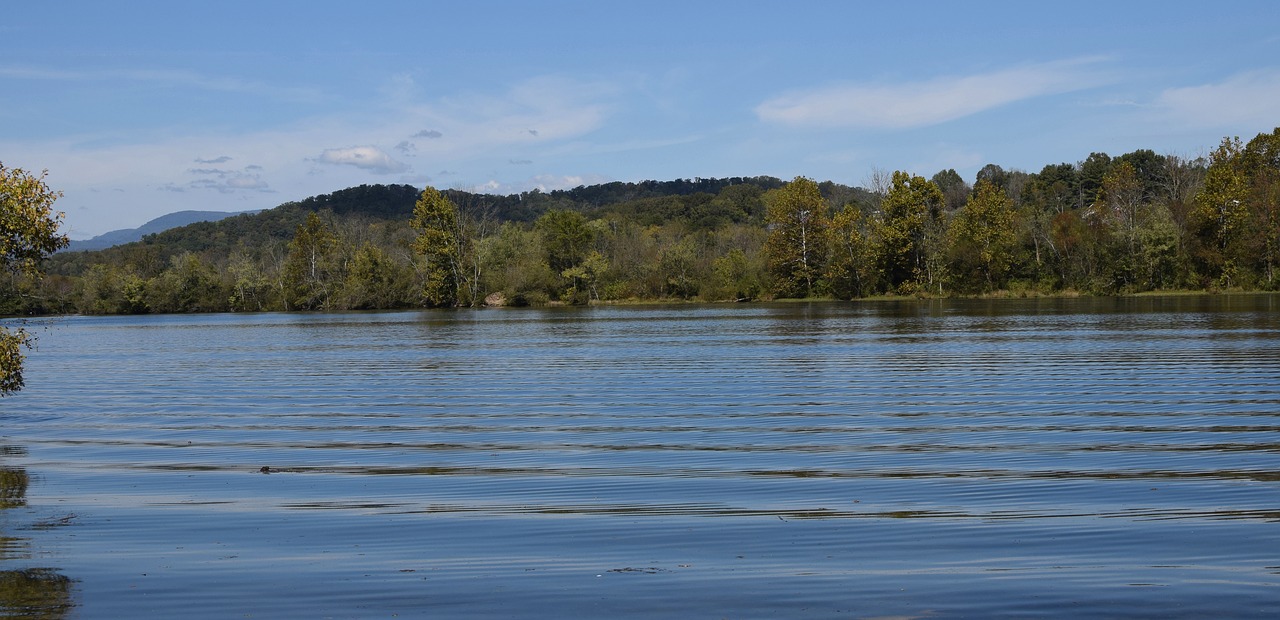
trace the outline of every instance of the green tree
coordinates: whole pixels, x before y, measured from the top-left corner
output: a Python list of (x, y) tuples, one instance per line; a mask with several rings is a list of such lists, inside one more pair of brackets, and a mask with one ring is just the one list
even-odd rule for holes
[(881, 204), (881, 216), (875, 226), (875, 255), (881, 278), (888, 289), (906, 293), (915, 291), (928, 276), (926, 272), (929, 246), (927, 236), (934, 220), (939, 218), (944, 199), (942, 193), (936, 185), (920, 176), (915, 176), (896, 170), (892, 175), (891, 186)]
[(1188, 231), (1193, 241), (1193, 257), (1202, 276), (1228, 287), (1232, 286), (1240, 259), (1240, 241), (1248, 222), (1247, 181), (1240, 157), (1243, 148), (1239, 138), (1226, 138), (1210, 156), (1210, 162), (1200, 191), (1196, 196), (1192, 210), (1188, 215)]
[(1118, 159), (1117, 163), (1105, 174), (1092, 211), (1101, 226), (1105, 227), (1106, 237), (1104, 244), (1107, 250), (1104, 260), (1111, 275), (1108, 287), (1127, 289), (1134, 285), (1142, 258), (1139, 245), (1139, 231), (1144, 209), (1144, 185), (1132, 163)]
[(586, 298), (578, 299), (577, 276), (579, 269), (592, 251), (596, 233), (584, 215), (580, 212), (560, 209), (552, 209), (535, 221), (535, 229), (539, 234), (547, 265), (553, 273), (560, 274), (562, 285), (559, 296), (571, 302), (584, 302)]
[(857, 205), (848, 204), (832, 218), (830, 237), (830, 257), (827, 262), (826, 278), (832, 293), (838, 298), (849, 299), (865, 296), (871, 289), (872, 270), (870, 268), (872, 258), (868, 235), (868, 220)]
[(485, 247), (482, 254), (487, 260), (486, 270), (489, 291), (500, 292), (507, 302), (514, 305), (536, 305), (544, 303), (550, 299), (550, 292), (555, 286), (558, 276), (547, 266), (541, 244), (543, 240), (537, 232), (512, 222), (506, 222), (498, 229), (497, 233), (480, 241)]
[(1002, 188), (985, 179), (977, 183), (973, 196), (957, 214), (949, 228), (949, 247), (955, 275), (961, 288), (969, 288), (976, 282), (984, 283), (986, 290), (994, 290), (1004, 285), (1012, 262), (1016, 241), (1015, 211), (1013, 203)]
[(1164, 156), (1158, 155), (1150, 149), (1140, 149), (1117, 157), (1112, 161), (1114, 167), (1127, 163), (1132, 169), (1134, 175), (1141, 187), (1141, 201), (1146, 202), (1151, 202), (1164, 192), (1169, 183), (1167, 162)]
[(283, 271), (287, 307), (294, 309), (311, 310), (329, 307), (330, 299), (340, 279), (340, 241), (330, 224), (316, 213), (308, 213), (305, 223), (297, 227), (293, 240), (289, 244)]
[(818, 184), (806, 177), (796, 177), (792, 182), (768, 194), (766, 217), (769, 234), (764, 247), (773, 279), (775, 292), (782, 297), (810, 297), (817, 294), (827, 252), (827, 243), (830, 224), (827, 215), (827, 204), (820, 191)]
[(414, 250), (425, 259), (423, 298), (426, 305), (432, 307), (450, 307), (459, 305), (459, 289), (463, 279), (462, 267), (463, 237), (457, 205), (433, 188), (428, 186), (422, 192), (414, 208), (410, 224), (418, 235), (413, 245)]
[(663, 245), (658, 266), (664, 284), (662, 296), (683, 299), (695, 297), (698, 293), (700, 284), (698, 259), (699, 251), (697, 239), (692, 235), (685, 235)]
[(1097, 201), (1097, 193), (1101, 188), (1104, 177), (1111, 167), (1112, 163), (1112, 158), (1104, 152), (1094, 152), (1078, 165), (1077, 186), (1079, 193), (1077, 208), (1085, 208)]
[(725, 254), (713, 260), (712, 264), (714, 283), (705, 296), (712, 300), (748, 301), (758, 298), (763, 289), (761, 278), (761, 269), (758, 265), (758, 255), (754, 261), (744, 250), (735, 247)]
[[(64, 214), (53, 211), (52, 205), (62, 194), (51, 189), (44, 183), (45, 173), (35, 176), (19, 168), (9, 169), (0, 162), (0, 267), (11, 278), (38, 280), (42, 275), (41, 264), (44, 259), (69, 243), (66, 236), (57, 232)], [(24, 386), (23, 369), (24, 356), (21, 349), (31, 347), (33, 336), (21, 328), (11, 329), (0, 327), (0, 397), (19, 390)]]
[(591, 250), (595, 235), (585, 216), (579, 212), (560, 209), (553, 209), (541, 216), (535, 223), (535, 228), (542, 236), (542, 245), (548, 265), (556, 273), (579, 266), (585, 259)]
[(1001, 166), (993, 163), (989, 163), (979, 170), (975, 179), (975, 185), (984, 181), (988, 182), (1000, 189), (1008, 190), (1009, 173), (1004, 170)]
[(1061, 257), (1058, 262), (1059, 280), (1062, 286), (1069, 289), (1084, 289), (1092, 286), (1097, 266), (1096, 261), (1097, 257), (1095, 237), (1087, 222), (1081, 216), (1081, 211), (1076, 208), (1055, 215), (1050, 224), (1051, 243)]
[(600, 300), (599, 283), (601, 279), (608, 270), (608, 263), (606, 258), (597, 251), (592, 251), (579, 266), (573, 267), (562, 272), (561, 276), (569, 280), (571, 284), (566, 296), (575, 303), (586, 303), (593, 299)]
[(1139, 255), (1135, 257), (1137, 285), (1144, 290), (1156, 290), (1172, 288), (1177, 285), (1179, 277), (1179, 268), (1180, 232), (1174, 220), (1171, 210), (1164, 203), (1151, 203), (1144, 208), (1137, 233)]
[(156, 312), (207, 312), (225, 310), (230, 297), (222, 287), (216, 272), (194, 252), (184, 252), (171, 258), (169, 268), (149, 283), (147, 307)]
[(370, 243), (364, 243), (356, 251), (343, 288), (343, 307), (350, 309), (386, 309), (405, 306), (411, 279), (404, 273), (405, 269), (394, 261), (379, 247)]
[(230, 310), (234, 312), (245, 311), (260, 311), (267, 308), (270, 286), (270, 282), (258, 264), (245, 252), (237, 251), (230, 256), (227, 271), (231, 281), (231, 292), (229, 300)]
[(1242, 166), (1247, 177), (1247, 200), (1249, 216), (1244, 242), (1260, 287), (1273, 290), (1280, 286), (1280, 274), (1276, 274), (1280, 266), (1280, 127), (1271, 132), (1259, 134), (1246, 145), (1242, 154)]
[[(971, 192), (971, 188), (954, 169), (948, 169), (937, 173), (930, 179), (943, 192), (946, 202), (946, 210), (955, 211), (966, 203)], [(982, 170), (994, 167), (999, 170), (999, 166), (989, 165)]]

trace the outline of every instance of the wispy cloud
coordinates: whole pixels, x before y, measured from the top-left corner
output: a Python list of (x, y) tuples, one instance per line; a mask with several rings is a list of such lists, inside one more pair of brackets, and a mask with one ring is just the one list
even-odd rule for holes
[[(196, 176), (195, 179), (183, 184), (169, 183), (158, 186), (160, 190), (172, 192), (184, 192), (188, 190), (213, 190), (226, 195), (240, 190), (247, 191), (270, 192), (269, 184), (260, 176), (261, 166), (252, 165), (240, 170), (229, 170), (217, 168), (194, 168), (187, 170), (188, 174)], [(211, 160), (195, 159), (199, 163), (212, 163)], [(215, 158), (222, 161), (229, 161), (230, 157)]]
[(315, 160), (319, 162), (329, 164), (353, 166), (357, 168), (368, 170), (377, 174), (392, 174), (401, 173), (410, 169), (408, 165), (393, 158), (385, 152), (375, 146), (360, 146), (346, 148), (326, 149)]
[[(427, 181), (423, 171), (450, 170), (434, 176), (442, 182), (480, 182), (493, 177), (513, 188), (574, 186), (573, 181), (522, 181), (493, 175), (495, 170), (529, 171), (529, 167), (508, 164), (512, 160), (551, 162), (555, 151), (582, 139), (605, 123), (613, 91), (605, 84), (534, 78), (495, 93), (462, 92), (379, 108), (377, 114), (318, 116), (270, 128), (240, 132), (201, 127), (132, 133), (125, 140), (112, 132), (26, 140), (0, 134), (0, 151), (6, 164), (51, 170), (50, 183), (65, 193), (59, 206), (70, 214), (68, 224), (89, 237), (134, 221), (140, 223), (174, 210), (173, 192), (183, 191), (183, 208), (228, 210), (228, 200), (238, 201), (236, 208), (268, 208), (277, 204), (264, 192), (276, 192), (294, 199), (369, 182), (372, 175), (420, 184)], [(127, 188), (129, 200), (105, 201), (102, 194), (115, 186)], [(439, 132), (440, 138), (410, 137), (417, 132)], [(528, 133), (528, 128), (538, 128), (538, 138)], [(135, 220), (121, 220), (124, 213)]]
[(410, 136), (416, 138), (420, 138), (437, 139), (443, 137), (443, 133), (437, 130), (422, 130)]
[(754, 109), (759, 119), (767, 122), (808, 127), (901, 129), (939, 124), (1019, 101), (1041, 96), (1087, 89), (1108, 82), (1107, 76), (1087, 69), (1098, 62), (1094, 58), (1027, 65), (993, 72), (972, 75), (939, 77), (930, 80), (893, 84), (843, 84), (790, 93), (765, 101)]
[(160, 84), (173, 87), (183, 87), (209, 91), (252, 93), (287, 100), (310, 101), (322, 97), (316, 89), (291, 87), (234, 77), (211, 75), (185, 70), (155, 69), (147, 68), (105, 69), (82, 71), (32, 66), (6, 65), (0, 67), (0, 77), (13, 79), (70, 82), (131, 82)]
[(1239, 73), (1221, 82), (1197, 86), (1167, 89), (1154, 100), (1154, 108), (1162, 112), (1167, 120), (1196, 127), (1215, 127), (1245, 125), (1266, 128), (1280, 124), (1280, 70), (1261, 70)]

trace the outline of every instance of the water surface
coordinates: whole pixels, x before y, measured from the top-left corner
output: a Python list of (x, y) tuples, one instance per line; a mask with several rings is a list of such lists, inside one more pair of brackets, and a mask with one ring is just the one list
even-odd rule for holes
[[(27, 390), (0, 402), (0, 607), (19, 617), (526, 617), (1275, 617), (1280, 603), (1280, 296), (890, 302), (335, 314), (287, 314), (69, 318), (50, 321), (29, 361)], [(33, 603), (14, 592), (41, 592)]]

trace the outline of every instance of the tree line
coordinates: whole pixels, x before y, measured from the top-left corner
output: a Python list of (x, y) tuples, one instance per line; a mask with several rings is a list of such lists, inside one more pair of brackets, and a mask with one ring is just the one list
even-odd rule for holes
[(11, 279), (4, 312), (112, 313), (372, 309), (661, 300), (738, 301), (784, 298), (857, 298), (881, 295), (1122, 294), (1166, 290), (1277, 290), (1280, 282), (1280, 128), (1249, 141), (1227, 138), (1208, 156), (1192, 158), (1140, 150), (1115, 157), (1095, 152), (1081, 162), (1053, 164), (1033, 173), (987, 165), (971, 185), (950, 169), (927, 178), (904, 171), (874, 171), (862, 188), (800, 178), (787, 182), (768, 177), (607, 184), (561, 191), (497, 196), (405, 186), (362, 186), (249, 215), (185, 227), (105, 251), (56, 254), (43, 281), (27, 284)]

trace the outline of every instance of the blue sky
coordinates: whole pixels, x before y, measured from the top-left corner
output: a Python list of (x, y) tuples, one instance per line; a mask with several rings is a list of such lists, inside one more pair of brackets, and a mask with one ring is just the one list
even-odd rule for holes
[(0, 25), (0, 159), (6, 166), (49, 171), (48, 183), (66, 194), (57, 204), (73, 238), (84, 238), (185, 209), (232, 211), (263, 208), (364, 183), (397, 183), (507, 193), (535, 188), (556, 189), (604, 181), (766, 175), (863, 184), (875, 168), (928, 175), (952, 167), (968, 180), (987, 162), (1034, 172), (1049, 163), (1078, 162), (1095, 150), (1117, 155), (1141, 148), (1192, 156), (1208, 152), (1225, 136), (1251, 137), (1280, 125), (1280, 3), (1274, 2), (764, 2), (469, 1), (465, 2), (75, 2), (9, 2)]

